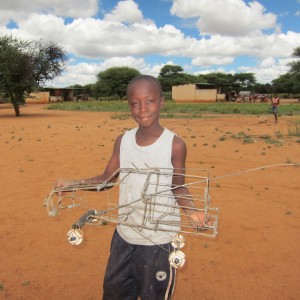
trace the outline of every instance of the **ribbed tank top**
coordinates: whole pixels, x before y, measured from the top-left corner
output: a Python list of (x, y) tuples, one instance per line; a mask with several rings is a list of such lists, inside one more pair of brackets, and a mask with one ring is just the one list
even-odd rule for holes
[[(179, 223), (180, 219), (179, 209), (174, 208), (175, 199), (171, 190), (173, 166), (171, 161), (172, 157), (172, 145), (174, 137), (174, 133), (165, 128), (162, 134), (153, 144), (146, 146), (139, 146), (136, 142), (136, 134), (138, 127), (125, 133), (122, 139), (120, 147), (120, 169), (134, 169), (131, 173), (121, 171), (119, 179), (120, 180), (119, 203), (119, 218), (132, 226), (118, 225), (117, 228), (118, 232), (123, 239), (131, 244), (144, 245), (162, 244), (170, 242), (180, 229), (178, 225), (177, 227), (165, 224), (174, 221)], [(167, 175), (157, 174), (157, 171), (166, 171), (168, 169)], [(146, 170), (143, 172), (134, 172), (134, 170)], [(162, 223), (157, 223), (158, 219)], [(155, 170), (154, 174), (151, 170)], [(164, 231), (156, 230), (163, 229)], [(135, 225), (138, 227), (131, 227)], [(146, 229), (153, 228), (153, 230)]]

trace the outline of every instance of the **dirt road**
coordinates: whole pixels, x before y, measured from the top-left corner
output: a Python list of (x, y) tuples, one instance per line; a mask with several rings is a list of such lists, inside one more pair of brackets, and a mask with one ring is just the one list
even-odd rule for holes
[[(42, 202), (57, 178), (80, 178), (92, 176), (101, 173), (110, 156), (115, 138), (123, 131), (136, 125), (132, 120), (111, 119), (111, 113), (50, 111), (39, 105), (29, 106), (22, 108), (22, 116), (15, 119), (12, 108), (0, 107), (1, 141), (0, 246), (0, 299), (101, 299), (102, 282), (109, 251), (110, 239), (114, 229), (113, 225), (85, 228), (86, 239), (80, 247), (69, 246), (65, 234), (81, 212), (74, 210), (67, 210), (55, 218), (48, 217)], [(212, 205), (220, 209), (219, 236), (215, 239), (186, 237), (187, 241), (184, 251), (187, 258), (186, 266), (177, 273), (177, 284), (174, 299), (237, 300), (300, 299), (300, 189), (299, 185), (300, 168), (286, 166), (255, 171), (236, 176), (213, 179), (211, 189)], [(272, 116), (260, 116), (217, 115), (198, 119), (162, 119), (162, 125), (174, 131), (186, 141), (188, 148), (187, 168), (208, 168), (212, 178), (235, 173), (262, 166), (300, 162), (300, 144), (296, 138), (287, 135), (290, 122), (293, 117), (282, 117), (275, 126)], [(244, 137), (253, 139), (252, 143)]]

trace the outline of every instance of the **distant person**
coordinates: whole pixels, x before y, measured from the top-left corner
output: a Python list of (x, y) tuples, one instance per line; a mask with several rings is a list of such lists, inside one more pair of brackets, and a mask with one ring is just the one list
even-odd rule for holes
[(241, 95), (239, 95), (241, 94), (237, 95), (236, 102), (237, 103), (242, 103), (243, 100)]
[(277, 96), (279, 95), (273, 95), (275, 96), (271, 98), (271, 101), (272, 109), (275, 119), (275, 123), (279, 122), (278, 121), (278, 108), (280, 101), (279, 97)]
[(227, 92), (225, 95), (225, 100), (226, 102), (230, 100), (229, 98), (229, 94)]

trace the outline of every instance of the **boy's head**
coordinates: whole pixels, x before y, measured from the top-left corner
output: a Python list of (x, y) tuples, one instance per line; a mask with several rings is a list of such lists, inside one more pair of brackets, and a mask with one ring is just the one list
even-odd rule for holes
[(126, 93), (127, 97), (129, 100), (133, 89), (134, 88), (140, 83), (143, 81), (144, 81), (148, 82), (151, 86), (151, 88), (155, 89), (155, 93), (156, 91), (159, 98), (163, 98), (163, 94), (161, 85), (159, 81), (154, 77), (149, 75), (139, 75), (130, 81), (127, 87)]
[(148, 128), (153, 126), (156, 127), (159, 123), (160, 110), (164, 105), (164, 98), (162, 94), (162, 89), (159, 81), (155, 78), (151, 76), (147, 75), (142, 75), (135, 78), (128, 84), (127, 89), (127, 96), (128, 102), (133, 119), (138, 123), (140, 127)]

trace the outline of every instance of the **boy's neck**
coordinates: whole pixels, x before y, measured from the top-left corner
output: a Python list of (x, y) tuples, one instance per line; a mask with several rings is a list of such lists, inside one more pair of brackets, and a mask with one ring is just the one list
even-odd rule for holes
[(140, 146), (147, 146), (152, 144), (160, 137), (164, 130), (164, 129), (159, 123), (155, 128), (151, 127), (149, 128), (139, 127), (136, 134), (136, 143)]

